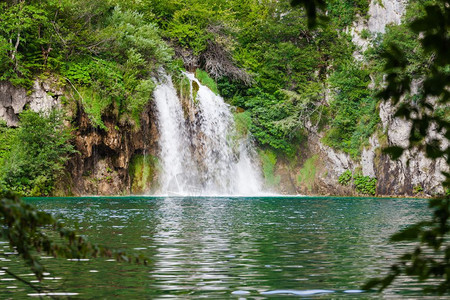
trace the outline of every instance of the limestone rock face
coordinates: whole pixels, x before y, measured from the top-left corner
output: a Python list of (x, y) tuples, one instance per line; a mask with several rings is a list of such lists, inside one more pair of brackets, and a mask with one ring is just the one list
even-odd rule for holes
[(8, 126), (14, 127), (18, 125), (18, 119), (17, 115), (20, 113), (27, 102), (28, 101), (25, 89), (21, 88), (16, 88), (8, 82), (0, 82), (0, 118), (5, 121), (6, 121)]
[[(444, 178), (441, 172), (449, 172), (449, 168), (444, 159), (432, 160), (427, 158), (424, 152), (416, 149), (405, 151), (399, 160), (393, 161), (389, 156), (382, 153), (382, 148), (395, 145), (405, 148), (409, 145), (409, 138), (411, 123), (403, 119), (395, 117), (396, 108), (388, 102), (380, 102), (379, 112), (383, 134), (383, 140), (375, 135), (369, 137), (369, 144), (362, 150), (360, 159), (353, 159), (348, 155), (328, 147), (320, 141), (325, 135), (307, 121), (305, 126), (308, 131), (308, 139), (305, 147), (301, 148), (299, 163), (294, 167), (289, 168), (290, 173), (286, 174), (287, 166), (291, 163), (281, 160), (277, 164), (277, 175), (281, 176), (280, 191), (295, 191), (302, 194), (339, 195), (356, 195), (355, 190), (348, 186), (339, 185), (338, 179), (341, 174), (347, 170), (360, 173), (364, 176), (378, 178), (377, 192), (378, 196), (431, 196), (444, 193), (441, 183)], [(384, 33), (387, 25), (392, 24), (400, 24), (407, 5), (408, 0), (372, 0), (369, 7), (368, 18), (359, 17), (349, 29), (353, 42), (364, 51), (370, 44), (370, 40), (361, 38), (362, 31), (366, 30), (371, 33)], [(314, 165), (315, 169), (313, 183), (310, 188), (306, 188), (304, 183), (294, 180), (305, 166), (305, 162), (314, 155), (319, 157)], [(422, 82), (418, 80), (414, 80), (411, 85), (411, 93), (416, 93), (419, 89)], [(433, 129), (428, 132), (429, 138), (437, 138), (444, 142), (446, 140)], [(362, 59), (361, 53), (357, 50), (354, 54), (356, 58)], [(420, 194), (416, 193), (421, 190)]]
[(362, 174), (363, 176), (376, 177), (376, 164), (375, 160), (376, 156), (376, 150), (379, 149), (380, 145), (377, 138), (373, 136), (369, 138), (370, 147), (368, 148), (364, 148), (361, 154), (361, 162)]
[(28, 92), (23, 88), (18, 88), (7, 82), (0, 82), (0, 118), (6, 121), (8, 126), (15, 127), (19, 125), (18, 115), (27, 107), (36, 112), (48, 112), (55, 108), (62, 108), (73, 121), (65, 123), (75, 129), (73, 143), (78, 153), (74, 155), (67, 164), (65, 173), (57, 184), (58, 189), (54, 192), (59, 195), (117, 195), (131, 192), (132, 179), (129, 174), (130, 162), (134, 155), (144, 154), (156, 156), (158, 134), (151, 104), (150, 103), (141, 115), (141, 126), (135, 128), (129, 124), (122, 124), (115, 115), (108, 115), (103, 118), (106, 129), (94, 128), (87, 115), (73, 98), (65, 108), (61, 103), (61, 95), (69, 96), (71, 92), (59, 89), (55, 79), (50, 78), (46, 80), (37, 79), (34, 83), (32, 91)]
[[(446, 164), (444, 159), (432, 160), (426, 157), (424, 152), (416, 149), (405, 151), (398, 161), (391, 161), (387, 156), (382, 155), (378, 169), (377, 177), (381, 179), (379, 186), (379, 193), (385, 194), (390, 190), (397, 194), (412, 195), (414, 188), (422, 188), (425, 195), (443, 194), (444, 190), (440, 183), (445, 179), (441, 172), (448, 172), (449, 168)], [(400, 146), (404, 148), (409, 145), (409, 137), (411, 126), (411, 122), (405, 120), (394, 116), (395, 109), (388, 101), (380, 104), (380, 116), (384, 129), (387, 133), (387, 144), (393, 146)], [(436, 138), (445, 141), (445, 139), (441, 136), (432, 128), (428, 134), (429, 138)]]
[(364, 52), (369, 45), (370, 41), (361, 37), (362, 30), (366, 30), (373, 34), (380, 33), (384, 33), (387, 25), (392, 24), (401, 24), (401, 19), (405, 12), (408, 1), (406, 0), (372, 0), (369, 5), (368, 18), (359, 17), (354, 23), (352, 27), (349, 30), (352, 37), (352, 41), (357, 45), (361, 47)]
[(74, 142), (79, 153), (70, 160), (68, 168), (72, 178), (72, 193), (76, 195), (116, 195), (132, 193), (133, 178), (130, 177), (130, 163), (134, 155), (140, 155), (144, 154), (156, 156), (158, 149), (158, 134), (151, 104), (142, 112), (140, 128), (134, 128), (128, 124), (120, 124), (115, 116), (104, 116), (103, 121), (106, 129), (102, 129), (93, 127), (86, 114), (80, 109), (74, 121), (77, 130), (74, 134)]
[(383, 0), (381, 1), (371, 1), (369, 8), (368, 31), (375, 33), (384, 33), (386, 25), (391, 24), (400, 24), (408, 2), (407, 0)]
[(56, 107), (60, 107), (60, 102), (58, 98), (62, 95), (62, 92), (52, 80), (44, 81), (38, 79), (34, 81), (31, 93), (28, 93), (25, 88), (17, 87), (13, 86), (10, 82), (4, 81), (0, 82), (0, 119), (6, 121), (8, 126), (13, 127), (17, 127), (19, 121), (18, 116), (23, 110), (27, 103), (32, 111), (38, 112), (42, 111), (47, 112)]

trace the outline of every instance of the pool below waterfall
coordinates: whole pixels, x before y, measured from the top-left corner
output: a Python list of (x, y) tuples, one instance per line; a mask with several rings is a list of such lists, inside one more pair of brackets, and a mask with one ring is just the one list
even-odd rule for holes
[[(385, 274), (390, 264), (402, 253), (413, 245), (388, 243), (388, 238), (392, 233), (429, 215), (426, 199), (398, 199), (311, 197), (198, 197), (84, 197), (80, 198), (30, 198), (25, 201), (53, 214), (93, 242), (143, 255), (150, 259), (148, 266), (116, 262), (102, 258), (83, 261), (73, 261), (44, 257), (48, 272), (43, 283), (55, 289), (53, 293), (68, 293), (75, 298), (202, 298), (240, 298), (257, 299), (305, 296), (315, 298), (379, 298), (380, 294), (360, 291), (362, 284), (368, 279)], [(0, 276), (0, 298), (17, 298), (38, 296), (32, 289), (3, 273)], [(0, 243), (0, 265), (18, 274), (26, 275), (31, 272), (13, 255), (5, 242)], [(383, 296), (418, 295), (416, 282), (406, 278), (384, 292)], [(29, 275), (28, 280), (36, 279)]]

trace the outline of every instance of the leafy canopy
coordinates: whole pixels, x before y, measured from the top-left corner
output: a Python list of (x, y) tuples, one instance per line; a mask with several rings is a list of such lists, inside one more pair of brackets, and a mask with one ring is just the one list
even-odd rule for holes
[(74, 153), (74, 148), (69, 142), (71, 138), (70, 130), (65, 127), (61, 111), (54, 110), (48, 114), (25, 111), (20, 115), (20, 128), (16, 130), (11, 143), (11, 149), (6, 154), (0, 167), (0, 185), (9, 190), (18, 192), (24, 195), (50, 195), (54, 187), (55, 181), (62, 172), (64, 168), (64, 164), (69, 158), (69, 154)]

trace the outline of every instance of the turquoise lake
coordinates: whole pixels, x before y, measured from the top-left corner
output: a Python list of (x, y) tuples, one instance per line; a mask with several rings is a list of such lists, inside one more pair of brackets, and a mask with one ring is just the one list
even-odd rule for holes
[[(392, 233), (429, 215), (426, 200), (409, 199), (307, 197), (256, 197), (252, 198), (212, 197), (85, 197), (80, 198), (29, 198), (25, 200), (56, 216), (93, 242), (129, 252), (143, 254), (151, 260), (147, 266), (116, 262), (101, 258), (87, 261), (73, 261), (44, 257), (48, 272), (43, 282), (57, 293), (71, 293), (73, 298), (109, 299), (114, 298), (132, 299), (145, 298), (229, 298), (258, 299), (288, 297), (331, 298), (371, 298), (409, 296), (419, 296), (417, 283), (405, 277), (382, 294), (359, 291), (366, 280), (385, 274), (398, 255), (413, 247), (407, 244), (389, 244), (388, 239)], [(37, 296), (35, 291), (3, 274), (0, 278), (0, 298), (24, 298)], [(31, 273), (11, 252), (3, 241), (0, 245), (0, 265), (18, 274)], [(29, 274), (27, 279), (34, 280)]]

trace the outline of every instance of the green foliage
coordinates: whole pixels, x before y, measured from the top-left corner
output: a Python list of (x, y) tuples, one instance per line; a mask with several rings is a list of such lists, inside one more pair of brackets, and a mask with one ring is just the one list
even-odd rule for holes
[(292, 143), (292, 139), (290, 140), (286, 138), (286, 134), (275, 122), (287, 117), (286, 112), (274, 108), (275, 105), (280, 102), (279, 98), (263, 92), (257, 91), (258, 93), (251, 98), (247, 98), (243, 106), (251, 108), (252, 120), (250, 130), (258, 142), (262, 145), (268, 145), (275, 149), (280, 150), (288, 154), (293, 153), (294, 149)]
[(261, 159), (263, 171), (264, 179), (265, 177), (265, 182), (268, 187), (273, 187), (277, 186), (280, 182), (281, 179), (279, 175), (275, 176), (275, 166), (277, 162), (277, 157), (275, 153), (273, 151), (269, 150), (259, 150), (259, 155)]
[(169, 24), (167, 34), (169, 38), (176, 39), (181, 46), (192, 49), (195, 54), (198, 54), (205, 50), (206, 50), (207, 40), (213, 37), (205, 30), (208, 23), (208, 16), (212, 13), (209, 9), (199, 3), (195, 3), (194, 5), (188, 8), (184, 8), (175, 12), (172, 20)]
[(218, 88), (216, 82), (210, 77), (209, 77), (208, 73), (202, 70), (198, 69), (197, 69), (195, 73), (195, 77), (199, 80), (200, 83), (206, 86), (211, 90), (217, 95), (219, 94)]
[(10, 190), (15, 191), (23, 195), (50, 195), (54, 188), (55, 181), (61, 173), (70, 153), (74, 152), (73, 147), (69, 142), (71, 136), (70, 132), (63, 124), (63, 120), (61, 112), (53, 111), (47, 115), (30, 111), (24, 111), (20, 116), (20, 127), (17, 131), (10, 150), (5, 156), (3, 163), (0, 167), (0, 185)]
[[(144, 19), (144, 15), (138, 12), (131, 10), (123, 10), (117, 5), (108, 21), (110, 25), (105, 28), (105, 34), (109, 35), (113, 35), (114, 39), (112, 43), (113, 48), (112, 53), (122, 59), (124, 64), (133, 54), (139, 53), (144, 60), (154, 63), (152, 65), (148, 64), (149, 69), (157, 67), (162, 63), (167, 62), (172, 58), (173, 52), (161, 38), (157, 25)], [(147, 73), (150, 70), (140, 70)]]
[(5, 121), (1, 120), (0, 121), (0, 167), (3, 163), (3, 159), (8, 156), (8, 154), (11, 150), (11, 149), (14, 144), (15, 137), (16, 133), (16, 129), (8, 127)]
[(114, 111), (121, 120), (138, 126), (140, 114), (148, 102), (155, 85), (152, 79), (159, 67), (170, 62), (174, 51), (162, 40), (158, 26), (146, 17), (150, 15), (134, 11), (131, 5), (127, 5), (128, 9), (122, 9), (118, 2), (114, 6), (108, 1), (89, 1), (85, 0), (65, 1), (38, 1), (2, 3), (0, 8), (0, 68), (2, 72), (0, 78), (30, 88), (34, 77), (41, 72), (48, 71), (61, 74), (80, 95), (78, 88), (88, 94), (80, 100), (94, 124), (103, 128), (102, 116), (108, 110)]
[(90, 84), (91, 80), (89, 69), (89, 64), (83, 63), (72, 63), (67, 65), (67, 69), (64, 73), (66, 79), (67, 79), (73, 84), (82, 85), (86, 85)]
[(338, 178), (339, 185), (340, 184), (346, 186), (348, 186), (351, 182), (352, 184), (353, 179), (353, 175), (351, 171), (349, 170), (347, 170), (341, 174)]
[(413, 192), (414, 194), (418, 194), (422, 192), (423, 192), (423, 188), (420, 184), (418, 185), (413, 186)]
[(377, 179), (369, 176), (364, 176), (360, 174), (353, 175), (353, 173), (349, 170), (347, 170), (338, 177), (338, 183), (344, 186), (352, 185), (358, 193), (368, 195), (376, 195)]
[(368, 87), (370, 81), (369, 74), (369, 70), (362, 69), (357, 63), (351, 62), (338, 68), (332, 75), (329, 80), (330, 84), (334, 91), (334, 99), (331, 104), (331, 108), (333, 120), (330, 123), (330, 128), (323, 141), (330, 146), (348, 153), (355, 159), (359, 156), (362, 147), (367, 141), (370, 136), (375, 130), (376, 126), (379, 122), (379, 117), (376, 109), (377, 101)]
[(375, 195), (376, 193), (377, 179), (368, 176), (356, 175), (354, 179), (353, 183), (357, 192), (362, 194), (369, 195)]
[(327, 7), (328, 15), (332, 22), (336, 23), (338, 26), (342, 27), (351, 26), (357, 15), (365, 16), (368, 12), (370, 1), (366, 0), (344, 0), (346, 1), (338, 0), (328, 0), (327, 3)]
[(46, 11), (33, 5), (29, 5), (21, 2), (15, 5), (9, 5), (6, 3), (0, 3), (0, 49), (2, 50), (0, 56), (0, 69), (2, 70), (0, 80), (8, 80), (17, 85), (21, 85), (29, 88), (32, 84), (32, 77), (34, 72), (42, 68), (47, 63), (47, 57), (41, 53), (41, 47), (44, 47), (45, 42), (45, 38), (39, 34), (41, 28), (49, 25)]
[(366, 40), (370, 38), (371, 38), (372, 35), (368, 29), (364, 28), (361, 32), (360, 34), (361, 38)]
[(316, 173), (316, 166), (318, 158), (319, 158), (318, 155), (315, 155), (306, 160), (303, 166), (300, 170), (300, 174), (298, 176), (298, 182), (304, 184), (308, 189), (310, 191), (312, 190), (312, 186), (314, 182)]

